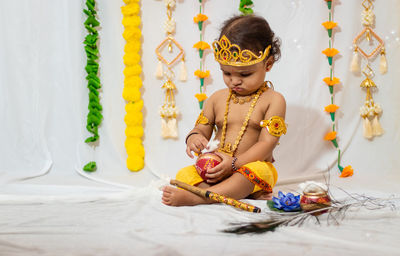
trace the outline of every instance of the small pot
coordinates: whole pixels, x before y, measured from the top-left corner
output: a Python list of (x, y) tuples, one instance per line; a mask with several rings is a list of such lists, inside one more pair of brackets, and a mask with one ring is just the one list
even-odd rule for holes
[[(332, 206), (331, 205), (331, 199), (328, 194), (327, 191), (319, 190), (321, 191), (311, 191), (303, 192), (303, 194), (301, 197), (300, 202), (300, 206), (303, 211), (306, 212), (314, 211), (315, 210), (324, 208)], [(327, 210), (323, 210), (325, 211), (321, 211), (314, 213), (311, 214), (315, 216), (328, 212), (327, 211)]]
[(217, 154), (213, 153), (209, 152), (211, 153), (206, 153), (199, 155), (198, 159), (196, 161), (195, 167), (201, 177), (205, 180), (207, 179), (205, 176), (207, 172), (207, 170), (212, 168), (218, 165), (222, 160)]

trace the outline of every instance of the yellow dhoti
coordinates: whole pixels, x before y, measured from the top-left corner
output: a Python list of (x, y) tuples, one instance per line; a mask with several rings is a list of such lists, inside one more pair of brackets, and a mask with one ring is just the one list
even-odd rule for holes
[[(246, 164), (238, 169), (236, 172), (240, 173), (255, 185), (252, 193), (262, 190), (271, 193), (272, 189), (275, 185), (278, 177), (277, 172), (274, 166), (269, 162), (256, 161)], [(176, 175), (176, 179), (178, 180), (194, 186), (204, 181), (198, 173), (194, 165), (193, 165), (182, 168)]]

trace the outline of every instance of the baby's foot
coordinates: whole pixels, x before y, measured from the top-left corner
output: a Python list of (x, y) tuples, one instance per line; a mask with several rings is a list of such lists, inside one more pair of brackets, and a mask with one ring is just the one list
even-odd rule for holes
[(272, 200), (273, 194), (274, 193), (270, 193), (263, 191), (260, 191), (256, 192), (248, 196), (249, 199), (262, 200)]
[(169, 186), (165, 186), (162, 190), (163, 190), (162, 203), (163, 203), (170, 206), (190, 206), (199, 204), (204, 203), (204, 199), (190, 192), (185, 190), (179, 189)]

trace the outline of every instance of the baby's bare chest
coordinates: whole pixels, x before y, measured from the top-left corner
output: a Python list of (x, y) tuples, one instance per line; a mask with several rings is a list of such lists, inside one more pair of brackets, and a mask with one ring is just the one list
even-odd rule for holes
[(224, 107), (223, 105), (217, 106), (215, 113), (216, 114), (215, 123), (219, 129), (223, 129), (222, 128), (225, 118), (227, 123), (227, 129), (241, 127), (248, 118), (248, 129), (257, 130), (261, 130), (260, 122), (265, 116), (267, 110), (267, 106), (263, 104), (257, 104), (252, 110), (250, 104), (251, 103), (239, 104), (235, 104), (231, 102), (229, 105), (229, 109), (227, 114), (227, 116), (225, 112), (226, 108), (226, 103)]

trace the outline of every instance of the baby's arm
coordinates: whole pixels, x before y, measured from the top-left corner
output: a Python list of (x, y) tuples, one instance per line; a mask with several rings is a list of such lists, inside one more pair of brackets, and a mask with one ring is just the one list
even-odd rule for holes
[(207, 99), (206, 103), (204, 106), (204, 108), (196, 122), (195, 126), (188, 134), (186, 138), (186, 143), (187, 145), (186, 152), (189, 157), (193, 158), (192, 151), (199, 154), (207, 145), (210, 138), (212, 134), (215, 121), (215, 115), (213, 110), (213, 106), (214, 98), (212, 95), (211, 97)]
[[(245, 152), (237, 157), (235, 164), (236, 167), (239, 167), (247, 163), (253, 162), (258, 160), (262, 160), (272, 158), (272, 154), (274, 149), (278, 143), (280, 137), (275, 136), (269, 133), (267, 129), (263, 128), (260, 133), (258, 141), (251, 147)], [(274, 96), (272, 101), (266, 113), (265, 112), (264, 120), (268, 120), (273, 116), (277, 116), (284, 119), (286, 111), (286, 102), (283, 96), (279, 92), (274, 92)]]

